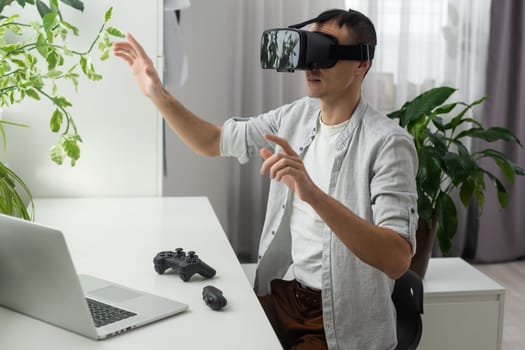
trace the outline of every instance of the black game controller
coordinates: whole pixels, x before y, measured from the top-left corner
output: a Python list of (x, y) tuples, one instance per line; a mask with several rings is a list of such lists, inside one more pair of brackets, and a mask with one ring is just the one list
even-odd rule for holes
[(189, 251), (187, 255), (182, 248), (178, 248), (174, 251), (164, 251), (157, 254), (153, 260), (155, 271), (159, 274), (163, 274), (168, 268), (172, 268), (175, 272), (179, 274), (182, 280), (186, 283), (196, 272), (206, 278), (213, 278), (217, 272), (211, 267), (198, 258), (194, 251)]
[(202, 293), (203, 299), (208, 306), (213, 310), (217, 311), (223, 308), (227, 303), (227, 301), (223, 295), (223, 292), (217, 288), (209, 285), (204, 287)]

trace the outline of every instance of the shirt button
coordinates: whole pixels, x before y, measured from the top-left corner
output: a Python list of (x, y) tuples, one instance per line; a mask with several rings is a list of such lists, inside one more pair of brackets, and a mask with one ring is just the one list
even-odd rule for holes
[(415, 209), (413, 208), (411, 208), (410, 211), (413, 215), (415, 213)]
[(282, 208), (285, 209), (286, 207), (285, 203), (284, 205), (283, 203)]
[(271, 232), (273, 236), (274, 234), (275, 236), (275, 230), (274, 230)]
[(258, 259), (259, 260), (263, 259), (262, 258), (259, 254)]
[(303, 147), (300, 147), (299, 150), (302, 151), (303, 151)]

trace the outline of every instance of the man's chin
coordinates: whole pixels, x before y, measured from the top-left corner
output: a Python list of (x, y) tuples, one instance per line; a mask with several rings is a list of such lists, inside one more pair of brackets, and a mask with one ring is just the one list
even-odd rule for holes
[(306, 91), (306, 95), (311, 98), (320, 98), (321, 94), (320, 95), (319, 91), (312, 89), (307, 87)]

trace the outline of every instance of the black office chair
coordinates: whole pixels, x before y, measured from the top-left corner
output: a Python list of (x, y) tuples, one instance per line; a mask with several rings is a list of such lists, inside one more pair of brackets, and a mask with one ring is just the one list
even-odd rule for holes
[(395, 281), (395, 285), (392, 295), (392, 299), (396, 309), (397, 315), (397, 330), (398, 344), (395, 350), (412, 350), (416, 349), (420, 341), (423, 329), (421, 315), (423, 312), (423, 300), (424, 294), (422, 280), (415, 272), (408, 270), (402, 277)]

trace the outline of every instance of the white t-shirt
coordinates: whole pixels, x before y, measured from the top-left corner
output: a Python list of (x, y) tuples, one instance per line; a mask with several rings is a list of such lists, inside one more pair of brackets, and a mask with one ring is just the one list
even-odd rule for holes
[[(309, 204), (301, 200), (298, 196), (294, 195), (292, 203), (291, 222), (293, 270), (295, 279), (302, 284), (311, 288), (321, 289), (321, 274), (323, 234), (326, 228), (326, 224), (312, 208)], [(331, 173), (336, 151), (335, 144), (337, 137), (351, 119), (336, 125), (326, 125), (320, 120), (320, 127), (318, 133), (306, 151), (303, 160), (307, 172), (314, 183), (324, 192), (328, 192)]]

